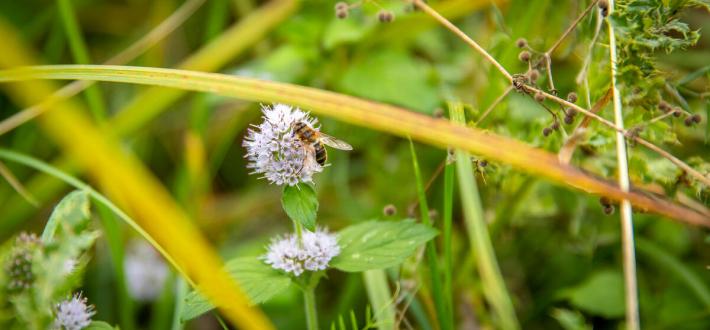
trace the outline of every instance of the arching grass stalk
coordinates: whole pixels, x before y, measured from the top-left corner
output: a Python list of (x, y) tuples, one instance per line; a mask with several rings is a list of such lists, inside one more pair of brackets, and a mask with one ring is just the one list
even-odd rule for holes
[[(215, 94), (262, 102), (281, 102), (296, 106), (343, 121), (396, 135), (407, 137), (444, 148), (451, 146), (477, 154), (490, 160), (505, 163), (525, 172), (587, 192), (604, 196), (617, 201), (627, 199), (638, 208), (691, 224), (710, 227), (710, 211), (698, 212), (678, 205), (668, 200), (635, 189), (625, 193), (614, 183), (599, 178), (567, 164), (560, 163), (557, 156), (517, 141), (475, 128), (454, 125), (445, 120), (432, 118), (396, 107), (318, 89), (282, 83), (218, 74), (169, 69), (129, 67), (123, 66), (73, 66), (43, 66), (20, 68), (0, 71), (0, 82), (21, 81), (33, 79), (86, 79), (156, 85), (198, 91), (207, 91)], [(0, 53), (0, 64), (4, 54)]]

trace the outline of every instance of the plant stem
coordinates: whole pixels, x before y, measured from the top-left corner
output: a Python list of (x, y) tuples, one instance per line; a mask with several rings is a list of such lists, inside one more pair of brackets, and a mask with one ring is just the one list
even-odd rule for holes
[[(637, 284), (632, 211), (631, 205), (628, 199), (622, 199), (620, 209), (624, 275), (625, 287), (626, 319), (627, 329), (636, 330), (640, 329), (638, 298), (638, 291)], [(615, 33), (611, 21), (607, 19), (609, 38), (610, 67), (611, 83), (613, 91), (613, 104), (616, 126), (622, 129), (624, 128), (621, 97), (616, 80), (617, 68), (617, 52), (615, 40)], [(623, 192), (628, 192), (630, 185), (625, 135), (621, 132), (616, 132), (618, 174), (618, 183)], [(609, 1), (610, 15), (613, 10), (614, 6), (614, 1)]]
[(452, 282), (453, 263), (452, 244), (452, 215), (453, 205), (454, 183), (455, 166), (453, 163), (445, 165), (444, 176), (444, 190), (443, 221), (443, 255), (444, 259), (443, 276), (444, 296), (447, 307), (448, 317), (453, 325), (454, 319), (454, 305)]
[[(514, 307), (501, 274), (483, 215), (483, 210), (472, 168), (470, 154), (462, 150), (456, 150), (456, 165), (460, 186), (460, 191), (466, 227), (471, 249), (473, 253), (481, 279), (484, 294), (498, 320), (497, 328), (509, 330), (520, 328), (515, 312)], [(463, 126), (465, 121), (463, 107), (461, 103), (451, 106), (451, 119)]]
[(318, 330), (318, 322), (316, 305), (315, 294), (315, 288), (309, 285), (303, 290), (304, 298), (304, 306), (306, 315), (307, 325), (307, 330)]
[[(441, 328), (446, 330), (453, 329), (453, 314), (449, 308), (450, 304), (445, 301), (444, 296), (445, 293), (442, 287), (442, 277), (439, 269), (439, 265), (435, 242), (432, 240), (427, 242), (425, 250), (428, 265), (430, 272), (432, 291), (436, 309), (438, 322)], [(429, 214), (429, 210), (421, 174), (413, 142), (409, 139), (411, 153), (418, 195), (420, 211), (422, 223), (428, 226), (432, 226)]]

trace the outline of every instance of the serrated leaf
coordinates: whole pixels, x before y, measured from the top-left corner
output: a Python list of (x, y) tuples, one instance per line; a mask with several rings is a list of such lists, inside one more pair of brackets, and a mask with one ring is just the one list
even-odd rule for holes
[(54, 209), (46, 225), (41, 237), (42, 242), (47, 243), (51, 242), (59, 227), (70, 229), (74, 232), (84, 228), (89, 219), (89, 198), (86, 192), (77, 190), (70, 193), (64, 197)]
[(118, 329), (118, 327), (114, 327), (107, 323), (102, 321), (92, 321), (90, 325), (82, 330), (114, 330)]
[[(232, 259), (225, 264), (225, 270), (237, 281), (244, 292), (250, 299), (253, 304), (260, 304), (270, 299), (277, 294), (287, 289), (291, 284), (291, 278), (267, 265), (256, 257), (241, 257)], [(185, 306), (181, 315), (181, 320), (185, 322), (213, 309), (215, 307), (208, 301), (197, 291), (192, 291), (185, 298)]]
[(319, 206), (315, 190), (310, 184), (300, 184), (295, 186), (285, 186), (282, 195), (282, 206), (289, 217), (294, 221), (298, 222), (306, 229), (310, 231), (315, 231), (316, 227), (316, 221), (317, 211)]
[(437, 231), (429, 226), (417, 223), (412, 220), (405, 220), (401, 221), (370, 221), (350, 226), (339, 232), (338, 239), (342, 252), (330, 262), (332, 266), (346, 272), (357, 272), (391, 267), (397, 265), (413, 253), (420, 246), (437, 235)]
[(623, 316), (625, 312), (624, 301), (624, 287), (622, 274), (617, 271), (607, 270), (594, 273), (589, 277), (579, 286), (568, 291), (564, 294), (569, 300), (572, 305), (590, 314), (601, 316), (607, 318), (618, 318)]

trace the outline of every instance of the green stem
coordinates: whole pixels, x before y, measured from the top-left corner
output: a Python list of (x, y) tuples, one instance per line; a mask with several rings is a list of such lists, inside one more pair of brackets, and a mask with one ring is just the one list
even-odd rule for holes
[(314, 287), (309, 286), (304, 289), (304, 306), (306, 314), (307, 324), (307, 330), (318, 330), (318, 324), (316, 304), (315, 298)]
[[(470, 154), (462, 150), (456, 150), (456, 165), (460, 188), (460, 193), (464, 214), (464, 218), (471, 249), (481, 278), (483, 292), (497, 320), (497, 328), (504, 329), (520, 329), (512, 301), (506, 287), (499, 268), (483, 214), (483, 209), (472, 167)], [(451, 106), (451, 120), (462, 125), (465, 123), (463, 106), (460, 102)]]
[[(445, 301), (444, 294), (444, 290), (442, 287), (442, 277), (439, 268), (438, 259), (435, 242), (431, 240), (426, 243), (426, 250), (427, 262), (429, 267), (432, 287), (432, 292), (435, 304), (438, 319), (440, 327), (445, 330), (453, 329), (453, 318), (448, 318), (451, 314), (449, 308), (449, 304)], [(429, 210), (426, 198), (426, 194), (416, 154), (412, 140), (409, 138), (410, 146), (410, 151), (412, 156), (420, 209), (421, 215), (422, 223), (431, 227), (431, 221), (429, 217)]]
[[(74, 61), (78, 64), (92, 64), (91, 60), (77, 20), (71, 0), (59, 0), (58, 3), (59, 14), (66, 34)], [(103, 102), (103, 96), (100, 89), (95, 85), (86, 89), (85, 94), (89, 107), (97, 122), (104, 123), (106, 119), (106, 109)]]
[(453, 308), (454, 302), (453, 298), (452, 277), (453, 266), (452, 243), (452, 217), (455, 167), (454, 164), (446, 164), (444, 172), (444, 194), (443, 217), (443, 248), (444, 264), (443, 275), (444, 297), (448, 312), (446, 316), (453, 326), (454, 315)]

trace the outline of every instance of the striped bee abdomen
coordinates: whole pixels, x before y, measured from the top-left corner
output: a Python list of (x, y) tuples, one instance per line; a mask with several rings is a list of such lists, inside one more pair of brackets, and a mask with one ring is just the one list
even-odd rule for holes
[(322, 166), (324, 166), (327, 159), (327, 154), (326, 150), (324, 146), (321, 142), (315, 142), (313, 145), (315, 152), (315, 158), (318, 164)]

